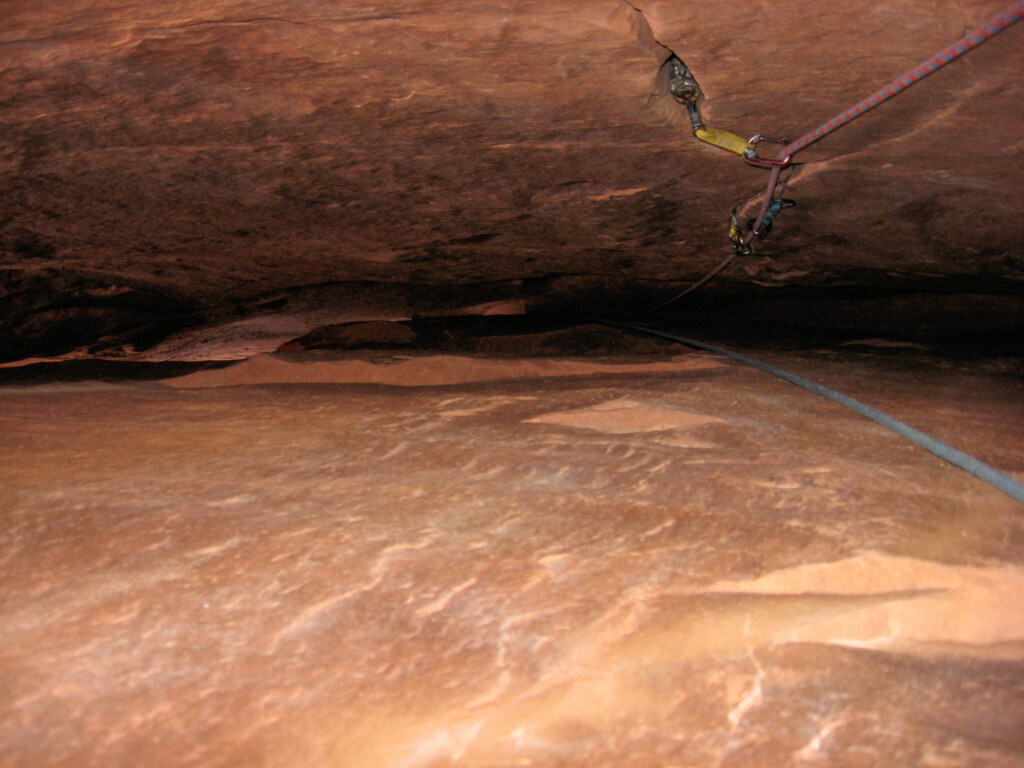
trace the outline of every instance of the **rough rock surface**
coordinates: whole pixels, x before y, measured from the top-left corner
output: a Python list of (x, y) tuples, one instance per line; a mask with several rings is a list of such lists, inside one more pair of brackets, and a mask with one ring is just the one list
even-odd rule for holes
[[(749, 368), (690, 353), (666, 369), (662, 358), (577, 359), (573, 377), (549, 378), (538, 362), (472, 357), (455, 367), (430, 355), (374, 359), (390, 385), (322, 383), (251, 386), (269, 371), (292, 383), (322, 363), (292, 361), (290, 378), (262, 360), (157, 384), (81, 382), (0, 387), (0, 563), (0, 766), (253, 766), (587, 766), (1024, 766), (1024, 514), (1020, 505), (858, 416)], [(845, 362), (823, 353), (773, 354), (773, 361), (838, 386), (1024, 479), (1022, 378), (1004, 363), (941, 364), (926, 352), (871, 344), (847, 350)], [(351, 381), (352, 361), (341, 360), (334, 381)], [(457, 373), (424, 387), (424, 371)]]
[[(794, 138), (932, 54), (999, 8), (989, 0), (791, 3), (585, 0), (503, 3), (395, 0), (367, 5), (311, 0), (187, 0), (157, 3), (6, 0), (0, 6), (0, 352), (5, 360), (90, 346), (107, 353), (148, 347), (177, 327), (237, 321), (261, 313), (334, 312), (292, 334), (341, 319), (398, 316), (508, 299), (535, 306), (589, 306), (599, 297), (602, 311), (625, 311), (651, 303), (699, 276), (728, 252), (724, 228), (730, 209), (761, 192), (766, 174), (692, 138), (681, 108), (666, 95), (657, 72), (671, 49), (687, 62), (704, 87), (708, 123), (746, 136), (760, 132)], [(798, 201), (754, 254), (728, 270), (710, 290), (729, 295), (803, 295), (816, 299), (814, 323), (827, 322), (830, 296), (807, 291), (842, 287), (857, 296), (912, 292), (940, 330), (995, 302), (984, 323), (1020, 331), (1022, 285), (1020, 210), (1024, 209), (1024, 146), (1020, 134), (1024, 25), (1019, 25), (803, 154), (785, 193)], [(859, 320), (885, 328), (887, 316)], [(955, 295), (981, 297), (965, 306)]]
[[(707, 123), (737, 133), (795, 137), (898, 75), (999, 9), (989, 0), (749, 1), (562, 0), (510, 2), (282, 0), (0, 0), (0, 768), (366, 768), (895, 766), (1024, 768), (1024, 516), (1021, 505), (870, 423), (757, 371), (577, 319), (635, 316), (699, 278), (727, 254), (726, 217), (762, 191), (766, 174), (692, 138), (683, 109), (667, 95), (663, 62), (674, 51), (702, 83)], [(1024, 481), (1023, 83), (1024, 23), (805, 152), (785, 177), (785, 194), (799, 204), (779, 217), (771, 234), (686, 302), (653, 318), (709, 340), (727, 341), (864, 400)]]

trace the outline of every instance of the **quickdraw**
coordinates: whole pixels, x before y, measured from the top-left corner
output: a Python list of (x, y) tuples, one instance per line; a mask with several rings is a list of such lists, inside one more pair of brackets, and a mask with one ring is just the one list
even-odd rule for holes
[[(659, 305), (653, 311), (668, 306), (706, 282), (738, 255), (750, 255), (752, 238), (766, 236), (779, 212), (794, 205), (794, 201), (775, 196), (781, 171), (792, 163), (793, 155), (821, 138), (881, 104), (1024, 18), (1024, 0), (1020, 0), (989, 19), (980, 26), (895, 80), (791, 143), (783, 139), (769, 139), (759, 134), (746, 141), (736, 134), (705, 126), (698, 105), (702, 92), (699, 83), (683, 62), (674, 54), (667, 60), (669, 93), (687, 109), (694, 136), (704, 142), (739, 155), (751, 166), (770, 170), (771, 174), (759, 215), (741, 225), (737, 209), (733, 210), (730, 218), (729, 235), (733, 250), (732, 255), (703, 278), (672, 299)], [(757, 148), (761, 143), (775, 143), (783, 147), (775, 158), (760, 155)]]
[[(741, 156), (746, 163), (754, 167), (778, 171), (790, 164), (792, 157), (784, 153), (775, 158), (759, 155), (757, 147), (763, 143), (780, 144), (785, 148), (789, 143), (784, 139), (771, 139), (759, 134), (747, 139), (723, 130), (706, 126), (701, 115), (698, 104), (703, 94), (700, 85), (682, 60), (673, 54), (666, 63), (668, 74), (668, 90), (675, 100), (686, 108), (693, 131), (693, 135), (701, 141)], [(771, 228), (771, 223), (780, 210), (792, 206), (792, 201), (775, 201), (770, 194), (769, 203), (753, 223), (747, 222), (747, 230), (745, 233), (734, 210), (731, 218), (729, 234), (735, 256), (752, 254), (751, 242), (754, 236), (763, 237)], [(771, 187), (773, 193), (777, 177), (777, 173)]]
[[(738, 255), (749, 255), (751, 238), (766, 236), (779, 212), (794, 205), (793, 201), (776, 196), (781, 170), (789, 165), (795, 153), (972, 49), (1024, 17), (1024, 0), (1021, 0), (974, 31), (889, 85), (790, 144), (784, 140), (775, 141), (784, 147), (776, 159), (759, 156), (756, 147), (767, 140), (757, 135), (738, 150), (743, 141), (739, 136), (705, 128), (697, 107), (700, 91), (699, 85), (680, 60), (672, 56), (670, 72), (670, 92), (687, 107), (696, 138), (742, 155), (750, 165), (772, 170), (759, 217), (746, 221), (748, 231), (744, 234), (736, 207), (731, 212), (729, 234), (734, 252), (700, 279), (672, 298), (643, 313), (641, 317), (652, 314), (674, 303), (706, 283), (722, 270)], [(941, 458), (987, 482), (1018, 501), (1024, 502), (1024, 485), (990, 466), (886, 414), (838, 392), (767, 364), (725, 349), (642, 326), (599, 320), (607, 325), (662, 337), (690, 346), (726, 355), (772, 374), (843, 405), (897, 433)]]

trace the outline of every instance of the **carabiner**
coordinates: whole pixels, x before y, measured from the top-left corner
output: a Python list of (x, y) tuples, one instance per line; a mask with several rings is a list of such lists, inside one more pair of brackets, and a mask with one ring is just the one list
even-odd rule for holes
[(731, 214), (729, 230), (729, 236), (733, 249), (734, 254), (744, 256), (752, 254), (752, 249), (747, 241), (745, 241), (740, 223), (737, 216), (737, 210), (734, 208)]
[(762, 238), (768, 234), (772, 228), (773, 221), (780, 211), (795, 206), (796, 202), (792, 200), (783, 198), (778, 198), (773, 200), (767, 209), (764, 218), (762, 219), (760, 229), (755, 228), (757, 223), (756, 219), (747, 219), (747, 228), (751, 232), (758, 238)]
[(758, 156), (756, 146), (760, 143), (765, 142), (777, 144), (787, 147), (790, 143), (785, 139), (770, 139), (759, 134), (754, 136), (749, 140), (747, 149), (743, 153), (744, 160), (749, 164), (755, 167), (770, 169), (778, 167), (780, 168), (788, 166), (792, 160), (792, 155), (786, 153), (783, 157), (774, 159)]

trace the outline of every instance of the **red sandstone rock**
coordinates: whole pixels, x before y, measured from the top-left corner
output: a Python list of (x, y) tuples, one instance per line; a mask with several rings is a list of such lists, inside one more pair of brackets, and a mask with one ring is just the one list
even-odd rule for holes
[[(728, 252), (724, 229), (730, 209), (761, 192), (766, 174), (692, 138), (682, 108), (665, 95), (656, 75), (670, 49), (686, 60), (704, 88), (708, 123), (744, 136), (760, 133), (796, 137), (940, 49), (999, 7), (989, 2), (788, 3), (783, 7), (734, 3), (566, 1), (512, 6), (391, 1), (366, 8), (322, 1), (126, 3), (7, 2), (0, 11), (4, 109), (0, 112), (1, 318), (8, 358), (93, 343), (145, 345), (182, 323), (214, 320), (232, 307), (251, 315), (266, 295), (291, 297), (287, 312), (324, 304), (296, 288), (336, 285), (327, 305), (344, 316), (361, 285), (371, 314), (446, 309), (512, 299), (535, 305), (643, 306), (699, 276)], [(1019, 76), (1024, 28), (1014, 28), (802, 154), (785, 193), (799, 202), (751, 257), (719, 277), (716, 290), (857, 285), (896, 290), (968, 290), (1019, 295), (1022, 198)]]
[[(538, 331), (537, 310), (633, 315), (697, 278), (727, 254), (726, 216), (761, 192), (766, 174), (696, 140), (657, 73), (673, 50), (703, 84), (707, 122), (735, 133), (795, 137), (925, 58), (1000, 7), (987, 2), (621, 2), (473, 3), (435, 2), (7, 0), (0, 3), (0, 362), (27, 363), (58, 354), (99, 378), (140, 377), (150, 361), (250, 360), (158, 383), (60, 381), (66, 368), (4, 367), (0, 404), (0, 768), (503, 766), (1024, 766), (1024, 630), (1020, 617), (1024, 540), (1020, 505), (873, 425), (758, 372), (571, 322)], [(675, 313), (675, 318), (729, 323), (740, 338), (771, 338), (783, 328), (848, 334), (826, 351), (770, 355), (1024, 479), (1020, 362), (977, 352), (1000, 335), (1019, 346), (1023, 325), (1020, 213), (1022, 209), (1021, 24), (801, 155), (784, 188), (797, 203), (769, 236)], [(934, 356), (921, 337), (954, 332), (973, 345), (968, 357)], [(452, 318), (453, 313), (529, 313), (520, 318)]]
[[(0, 562), (0, 766), (67, 766), (536, 766), (1020, 765), (1024, 699), (1024, 631), (1019, 610), (1024, 559), (1020, 505), (861, 418), (754, 370), (694, 358), (655, 370), (627, 357), (616, 367), (581, 360), (574, 376), (436, 386), (276, 385), (190, 389), (136, 384), (69, 384), (0, 389)], [(785, 365), (841, 387), (1022, 478), (1021, 381), (992, 364), (940, 369), (918, 352), (920, 364), (861, 354), (845, 364), (823, 355), (790, 356)], [(477, 370), (513, 363), (476, 359)]]

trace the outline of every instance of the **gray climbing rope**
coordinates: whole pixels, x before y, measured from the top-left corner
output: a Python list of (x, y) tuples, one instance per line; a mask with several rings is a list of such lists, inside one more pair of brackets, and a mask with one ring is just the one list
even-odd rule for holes
[(893, 431), (944, 460), (984, 481), (1017, 501), (1024, 503), (1024, 485), (1014, 479), (970, 455), (950, 446), (915, 428), (910, 426), (879, 410), (830, 388), (803, 378), (772, 365), (722, 347), (644, 326), (597, 319), (590, 319), (594, 322), (634, 332), (664, 338), (694, 348), (726, 356), (773, 375), (821, 396), (825, 397), (858, 413)]

